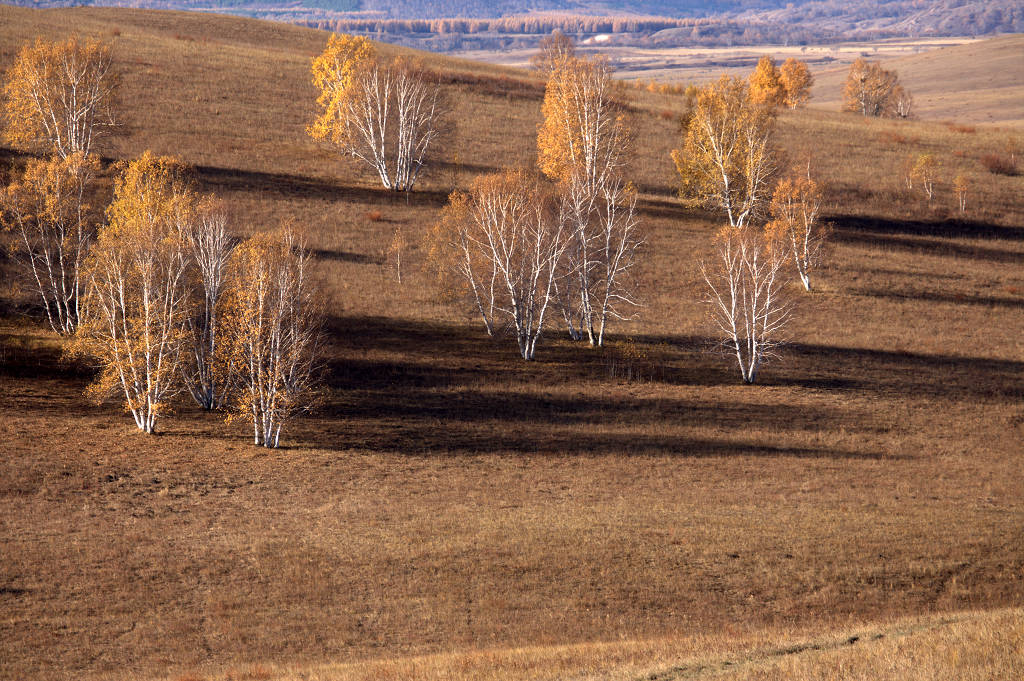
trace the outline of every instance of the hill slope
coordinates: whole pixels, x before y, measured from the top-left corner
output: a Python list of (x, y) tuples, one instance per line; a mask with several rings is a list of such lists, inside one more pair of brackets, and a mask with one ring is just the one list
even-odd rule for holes
[[(943, 48), (916, 55), (883, 60), (883, 67), (897, 71), (901, 81), (914, 95), (917, 113), (921, 118), (950, 119), (960, 122), (1024, 125), (1024, 34), (991, 39), (961, 46)], [(842, 106), (841, 94), (848, 68), (820, 72), (815, 75), (812, 107), (835, 110)]]
[[(741, 385), (731, 358), (710, 354), (698, 270), (722, 217), (680, 205), (670, 151), (679, 141), (680, 98), (630, 90), (622, 95), (636, 147), (632, 168), (646, 234), (644, 306), (638, 318), (614, 325), (606, 349), (582, 348), (552, 324), (533, 363), (521, 362), (508, 336), (489, 341), (471, 310), (439, 302), (422, 241), (451, 189), (506, 165), (533, 165), (543, 86), (532, 74), (420, 54), (438, 76), (458, 123), (433, 172), (407, 197), (383, 192), (371, 174), (305, 135), (315, 104), (308, 68), (327, 34), (285, 25), (192, 13), (87, 9), (36, 11), (0, 5), (0, 71), (34, 36), (96, 35), (113, 41), (129, 126), (108, 158), (132, 158), (148, 148), (195, 163), (198, 189), (224, 198), (239, 237), (292, 219), (308, 230), (330, 315), (326, 404), (285, 431), (278, 452), (252, 447), (244, 424), (227, 423), (182, 401), (155, 438), (137, 433), (117, 403), (95, 405), (82, 394), (93, 370), (62, 358), (59, 341), (44, 330), (8, 259), (0, 259), (0, 642), (0, 678), (13, 680), (270, 679), (327, 678), (429, 678), (438, 655), (456, 679), (479, 679), (476, 665), (511, 658), (493, 677), (515, 679), (555, 656), (579, 677), (619, 660), (630, 670), (647, 661), (687, 664), (658, 640), (716, 641), (715, 664), (752, 645), (775, 649), (817, 640), (818, 632), (887, 631), (894, 618), (1017, 606), (1024, 601), (1022, 438), (1024, 434), (1024, 214), (1019, 177), (989, 174), (979, 157), (1014, 149), (1019, 139), (1000, 130), (956, 131), (924, 122), (877, 121), (825, 111), (784, 112), (779, 123), (779, 144), (826, 183), (832, 250), (812, 295), (803, 295), (783, 360), (765, 367), (758, 386)], [(934, 202), (906, 190), (900, 171), (908, 156), (936, 153), (944, 171)], [(1018, 610), (980, 618), (979, 637), (1005, 648), (1017, 644)], [(410, 241), (401, 285), (386, 267), (385, 251), (397, 229)], [(969, 178), (968, 212), (960, 215), (948, 183), (955, 172)], [(887, 636), (871, 647), (882, 669), (901, 650)], [(5, 172), (26, 156), (0, 147)]]

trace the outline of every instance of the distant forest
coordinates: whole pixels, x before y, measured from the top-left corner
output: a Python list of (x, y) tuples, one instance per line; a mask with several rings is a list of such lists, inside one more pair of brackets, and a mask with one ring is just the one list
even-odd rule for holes
[(8, 0), (17, 5), (41, 7), (76, 5), (115, 6), (212, 11), (290, 22), (333, 31), (365, 34), (384, 41), (442, 52), (469, 49), (490, 49), (534, 46), (541, 36), (559, 30), (580, 40), (604, 34), (613, 44), (668, 47), (692, 45), (777, 44), (802, 44), (838, 40), (870, 40), (901, 37), (968, 36), (1024, 32), (1024, 5), (1018, 0), (680, 0), (604, 0), (174, 0)]

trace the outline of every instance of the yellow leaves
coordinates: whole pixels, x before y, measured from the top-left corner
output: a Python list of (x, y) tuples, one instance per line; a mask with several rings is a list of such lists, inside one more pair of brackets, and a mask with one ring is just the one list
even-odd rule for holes
[(776, 112), (774, 108), (753, 102), (749, 95), (749, 86), (742, 78), (723, 77), (701, 89), (687, 127), (683, 147), (671, 152), (681, 179), (680, 197), (686, 202), (725, 210), (731, 224), (742, 224), (758, 213), (767, 193), (767, 181), (774, 169), (772, 139)]
[(129, 162), (120, 162), (117, 167), (119, 173), (114, 186), (114, 197), (106, 212), (108, 224), (100, 233), (100, 242), (120, 241), (124, 243), (151, 242), (177, 237), (176, 226), (187, 220), (193, 211), (196, 198), (186, 184), (187, 166), (174, 158), (156, 156), (147, 150), (139, 159)]
[(312, 82), (319, 92), (317, 102), (322, 110), (307, 132), (316, 140), (338, 142), (343, 135), (344, 126), (338, 124), (344, 121), (345, 102), (353, 93), (355, 83), (361, 71), (376, 60), (376, 52), (370, 40), (361, 36), (332, 34), (323, 53), (312, 60)]
[(4, 138), (14, 146), (32, 148), (41, 144), (50, 146), (61, 157), (77, 151), (88, 152), (100, 128), (114, 125), (112, 109), (116, 79), (111, 72), (111, 49), (109, 45), (92, 39), (79, 40), (75, 35), (62, 42), (51, 42), (39, 37), (35, 43), (23, 46), (9, 72), (4, 89), (7, 111)]
[(749, 78), (749, 94), (751, 101), (758, 105), (773, 106), (780, 106), (785, 99), (786, 91), (783, 85), (780, 72), (773, 59), (766, 55), (761, 57), (754, 71)]
[(813, 84), (813, 78), (806, 63), (797, 60), (789, 57), (780, 68), (780, 80), (785, 92), (784, 103), (790, 108), (796, 108), (805, 104), (810, 99), (810, 89)]
[(542, 105), (543, 120), (538, 129), (538, 164), (542, 172), (553, 179), (565, 181), (572, 172), (579, 171), (590, 179), (617, 165), (620, 156), (627, 144), (627, 135), (623, 118), (615, 111), (611, 97), (611, 69), (606, 59), (581, 59), (566, 55), (557, 61), (549, 76)]

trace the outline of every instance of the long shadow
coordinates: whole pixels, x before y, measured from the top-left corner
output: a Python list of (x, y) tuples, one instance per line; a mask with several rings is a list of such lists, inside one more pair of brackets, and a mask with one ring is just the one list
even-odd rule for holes
[(322, 260), (357, 264), (372, 265), (381, 265), (384, 261), (382, 257), (373, 255), (351, 252), (320, 249), (312, 249), (311, 252), (314, 257)]
[(833, 241), (888, 250), (895, 250), (932, 255), (957, 257), (1001, 263), (1011, 263), (1024, 264), (1024, 254), (977, 246), (966, 245), (935, 239), (916, 238), (873, 233), (836, 230), (832, 236)]
[(895, 220), (877, 217), (834, 215), (823, 218), (838, 230), (847, 232), (913, 236), (954, 239), (978, 239), (1024, 241), (1024, 227), (1004, 226), (974, 221), (954, 219), (934, 221), (908, 220)]
[(910, 292), (888, 291), (873, 289), (853, 289), (851, 293), (865, 296), (898, 300), (920, 300), (934, 302), (967, 305), (976, 305), (990, 307), (999, 307), (1024, 311), (1024, 300), (1009, 297), (966, 295), (962, 294), (921, 291)]
[(447, 198), (446, 192), (435, 190), (424, 191), (418, 190), (407, 193), (390, 191), (382, 187), (358, 187), (340, 184), (325, 178), (282, 173), (275, 173), (200, 165), (195, 167), (196, 179), (205, 186), (233, 191), (257, 191), (294, 197), (374, 203), (384, 200), (399, 202), (407, 202), (412, 205), (438, 207), (443, 206)]

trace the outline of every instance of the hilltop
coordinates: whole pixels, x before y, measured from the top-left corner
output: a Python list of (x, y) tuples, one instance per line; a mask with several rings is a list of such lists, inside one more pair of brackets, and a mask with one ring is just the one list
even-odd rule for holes
[[(759, 385), (742, 385), (731, 359), (710, 353), (699, 270), (722, 218), (681, 205), (670, 151), (679, 144), (683, 98), (624, 87), (620, 95), (636, 146), (631, 171), (647, 236), (641, 316), (613, 327), (608, 348), (584, 349), (551, 326), (533, 363), (522, 362), (509, 338), (488, 339), (471, 310), (440, 300), (422, 242), (451, 191), (506, 165), (532, 166), (544, 84), (535, 73), (381, 46), (382, 52), (415, 55), (437, 76), (456, 123), (432, 172), (408, 197), (383, 191), (370, 173), (305, 134), (315, 109), (309, 62), (327, 43), (325, 31), (213, 14), (85, 8), (40, 11), (0, 5), (0, 77), (25, 41), (77, 32), (111, 41), (123, 83), (124, 135), (103, 151), (106, 166), (150, 149), (194, 164), (197, 190), (217, 194), (231, 207), (231, 230), (241, 237), (292, 220), (308, 231), (328, 308), (325, 404), (293, 426), (275, 452), (252, 446), (246, 428), (181, 402), (156, 437), (138, 433), (117, 403), (93, 404), (83, 392), (94, 370), (64, 357), (59, 341), (45, 329), (5, 250), (0, 258), (0, 519), (0, 679), (148, 681), (342, 679), (683, 678), (720, 673), (818, 679), (853, 668), (882, 681), (907, 678), (909, 659), (923, 678), (959, 671), (1012, 679), (1024, 668), (1021, 440), (1024, 435), (1024, 215), (1020, 177), (986, 171), (985, 156), (1022, 154), (1017, 130), (881, 120), (814, 109), (782, 112), (777, 139), (790, 158), (824, 182), (832, 248), (813, 295), (803, 295), (782, 359), (765, 367)], [(905, 188), (905, 162), (926, 152), (941, 160), (935, 200)], [(387, 267), (386, 250), (399, 229), (410, 242), (402, 284)], [(969, 179), (968, 210), (961, 214), (948, 184), (959, 172)], [(15, 173), (27, 155), (0, 147), (0, 177)]]

